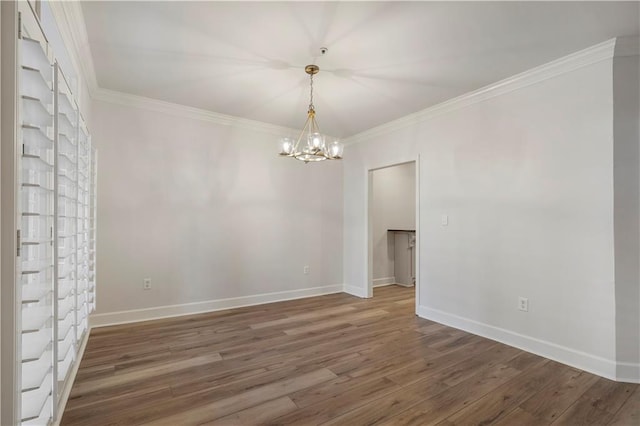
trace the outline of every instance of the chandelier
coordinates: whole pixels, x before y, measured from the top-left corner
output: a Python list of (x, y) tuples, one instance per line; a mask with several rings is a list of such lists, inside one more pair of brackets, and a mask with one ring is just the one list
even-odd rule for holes
[(279, 155), (284, 156), (291, 157), (306, 163), (327, 160), (337, 160), (342, 158), (343, 150), (343, 144), (336, 140), (327, 145), (325, 141), (325, 136), (321, 134), (315, 117), (316, 113), (313, 103), (313, 76), (319, 72), (319, 67), (314, 64), (305, 66), (305, 71), (310, 77), (310, 101), (307, 114), (307, 119), (297, 141), (287, 137), (283, 137), (280, 142), (280, 150)]

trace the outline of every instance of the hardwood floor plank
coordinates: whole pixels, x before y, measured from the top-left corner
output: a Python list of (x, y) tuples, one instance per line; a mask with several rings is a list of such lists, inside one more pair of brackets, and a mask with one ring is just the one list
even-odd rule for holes
[(542, 423), (540, 418), (536, 417), (528, 412), (518, 407), (516, 408), (496, 423), (491, 423), (495, 426), (538, 426), (542, 424), (548, 424), (546, 423)]
[(616, 382), (605, 378), (599, 378), (584, 394), (583, 396), (592, 400), (596, 408), (607, 411), (610, 413), (615, 414), (631, 395), (632, 393), (638, 386), (633, 384)]
[(285, 396), (255, 406), (229, 415), (205, 424), (225, 426), (241, 426), (262, 425), (272, 421), (274, 419), (297, 409), (296, 405), (290, 398)]
[(640, 389), (636, 388), (635, 390), (625, 403), (618, 411), (608, 426), (619, 426), (640, 425)]
[(346, 391), (314, 404), (307, 405), (305, 408), (291, 412), (285, 416), (275, 419), (273, 423), (290, 425), (299, 424), (305, 424), (314, 425), (321, 424), (378, 398), (401, 388), (385, 378), (381, 378), (368, 381), (358, 386), (348, 388)]
[(438, 323), (431, 323), (424, 326), (418, 327), (417, 330), (418, 331), (423, 334), (430, 334), (441, 331), (447, 331), (448, 327)]
[[(378, 424), (391, 419), (400, 413), (420, 402), (424, 398), (420, 393), (425, 391), (424, 383), (418, 382), (401, 389), (339, 416), (321, 424), (326, 425), (353, 425)], [(433, 392), (432, 387), (427, 390)]]
[[(589, 398), (585, 397), (581, 397), (564, 412), (556, 421), (552, 423), (555, 426), (573, 426), (577, 425), (584, 426), (600, 426), (605, 425), (613, 419), (613, 414), (597, 407), (595, 402)], [(629, 426), (633, 425), (625, 425)]]
[(263, 424), (309, 426), (319, 424), (359, 425), (377, 423), (389, 425), (416, 424), (422, 425), (493, 424), (521, 426), (529, 424), (607, 424), (617, 426), (637, 424), (640, 386), (612, 382), (505, 345), (417, 317), (413, 288), (390, 286), (374, 289), (373, 299), (360, 299), (343, 293), (153, 321), (93, 329), (60, 425), (67, 426), (137, 425), (148, 424), (183, 426), (194, 424), (239, 425)]
[[(363, 327), (359, 329), (352, 326), (334, 330), (326, 329), (319, 333), (314, 333), (298, 335), (293, 338), (285, 334), (267, 339), (262, 339), (260, 343), (267, 345), (276, 354), (288, 353), (297, 350), (308, 350), (312, 348), (320, 349), (333, 343), (335, 347), (351, 347), (361, 344), (378, 344), (384, 336), (393, 337), (404, 333), (403, 326), (407, 323), (405, 318), (392, 319), (382, 327)], [(225, 360), (237, 358), (254, 358), (256, 353), (256, 341), (230, 348), (226, 348), (220, 352)]]
[(496, 344), (487, 350), (479, 353), (471, 358), (466, 358), (448, 368), (433, 375), (432, 379), (438, 382), (442, 382), (448, 386), (454, 386), (472, 377), (485, 370), (508, 361), (517, 356), (520, 352), (518, 349), (501, 344)]
[(543, 358), (537, 355), (523, 351), (519, 355), (508, 362), (507, 365), (521, 371), (524, 371), (538, 364)]
[[(435, 391), (433, 395), (423, 399), (408, 410), (382, 423), (390, 426), (396, 424), (415, 424), (428, 425), (441, 423), (448, 417), (493, 391), (501, 385), (520, 374), (520, 371), (502, 364), (496, 364), (491, 367), (481, 370), (472, 376), (451, 387), (444, 386), (441, 392)], [(435, 384), (433, 379), (426, 379), (425, 383), (429, 383), (433, 388)]]
[(431, 351), (427, 348), (419, 341), (413, 341), (406, 339), (399, 344), (394, 346), (387, 346), (379, 347), (374, 351), (368, 351), (364, 354), (360, 352), (361, 356), (357, 358), (346, 361), (331, 367), (332, 371), (337, 374), (346, 374), (353, 377), (391, 374), (402, 368), (416, 359), (424, 358), (432, 358), (437, 352)]
[(490, 424), (498, 421), (505, 416), (533, 393), (547, 385), (554, 377), (567, 371), (569, 367), (547, 360), (543, 360), (537, 364), (468, 406), (446, 419), (455, 425)]
[(316, 320), (324, 317), (335, 316), (335, 315), (347, 313), (355, 311), (354, 307), (346, 305), (340, 306), (314, 310), (314, 311), (301, 314), (286, 316), (283, 318), (251, 324), (251, 329), (258, 329), (277, 326), (286, 325), (293, 322)]
[(87, 393), (117, 385), (128, 384), (168, 373), (174, 372), (191, 367), (197, 367), (219, 361), (222, 359), (220, 355), (216, 353), (164, 364), (160, 366), (155, 366), (128, 373), (116, 374), (105, 378), (91, 379), (75, 384), (72, 389), (72, 395)]
[(216, 401), (206, 405), (181, 410), (176, 414), (154, 420), (146, 424), (155, 426), (196, 425), (212, 421), (218, 418), (249, 408), (267, 401), (332, 379), (337, 376), (325, 368), (320, 370), (272, 383), (225, 398)]
[(544, 389), (536, 393), (522, 403), (519, 407), (533, 416), (540, 422), (552, 423), (583, 394), (591, 386), (598, 380), (596, 377), (583, 371), (576, 370), (569, 373), (569, 377), (565, 382), (553, 387)]
[(115, 371), (115, 365), (111, 364), (103, 364), (92, 367), (85, 366), (84, 368), (78, 370), (76, 377), (76, 381), (87, 380), (94, 378), (107, 376), (112, 375)]
[(410, 364), (394, 373), (390, 374), (388, 377), (397, 384), (406, 385), (433, 375), (440, 371), (481, 353), (495, 346), (496, 342), (485, 340), (477, 344), (462, 346), (456, 350), (444, 353), (440, 352), (434, 352), (434, 356), (421, 358), (420, 360)]
[(116, 395), (98, 395), (98, 403), (94, 400), (87, 401), (83, 396), (75, 397), (70, 397), (61, 424), (64, 425), (70, 424), (74, 425), (91, 426), (105, 424), (109, 424), (121, 417), (137, 412), (142, 407), (160, 400), (167, 400), (171, 398), (171, 389), (167, 386), (155, 386), (157, 387), (133, 388), (121, 392)]
[(287, 335), (295, 335), (317, 331), (345, 324), (351, 324), (352, 321), (360, 319), (366, 319), (378, 316), (388, 316), (390, 312), (380, 309), (374, 309), (342, 316), (334, 319), (318, 321), (312, 324), (295, 328), (283, 330)]
[(186, 396), (204, 392), (214, 399), (225, 398), (257, 387), (262, 386), (294, 376), (326, 368), (315, 363), (300, 366), (292, 365), (272, 370), (267, 369), (263, 372), (252, 374), (245, 378), (239, 378), (236, 372), (226, 375), (217, 375), (212, 377), (207, 380), (201, 380), (195, 377), (187, 382), (183, 382), (171, 386), (172, 392), (174, 396)]

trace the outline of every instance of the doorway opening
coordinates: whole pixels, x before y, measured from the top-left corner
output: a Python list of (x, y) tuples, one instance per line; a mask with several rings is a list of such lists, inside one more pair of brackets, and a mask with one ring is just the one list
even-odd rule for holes
[(374, 297), (374, 288), (393, 286), (415, 292), (416, 310), (419, 298), (419, 190), (418, 185), (419, 159), (368, 170), (368, 200), (367, 223), (368, 233), (367, 290), (367, 297)]

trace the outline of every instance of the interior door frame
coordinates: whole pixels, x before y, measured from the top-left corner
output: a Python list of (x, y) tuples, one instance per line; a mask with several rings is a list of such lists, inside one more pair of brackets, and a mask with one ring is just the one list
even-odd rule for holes
[(373, 186), (373, 172), (377, 170), (410, 163), (415, 163), (415, 228), (416, 232), (415, 259), (416, 278), (415, 291), (415, 311), (417, 315), (419, 303), (421, 282), (420, 277), (420, 172), (420, 156), (419, 155), (403, 161), (380, 165), (366, 170), (365, 208), (365, 227), (367, 234), (366, 239), (365, 278), (366, 276), (365, 291), (365, 297), (369, 298), (373, 297), (373, 226), (371, 218), (372, 212)]

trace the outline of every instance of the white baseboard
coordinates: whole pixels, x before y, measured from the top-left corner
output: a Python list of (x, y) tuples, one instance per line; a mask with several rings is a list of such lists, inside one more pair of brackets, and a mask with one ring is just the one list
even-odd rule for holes
[(617, 381), (632, 383), (640, 383), (640, 363), (634, 363), (618, 362), (617, 367)]
[(418, 306), (418, 316), (427, 319), (503, 343), (585, 371), (613, 380), (638, 383), (640, 369), (638, 365), (630, 364), (623, 366), (614, 361), (546, 341), (538, 339), (501, 328), (482, 323), (466, 318), (423, 306)]
[(68, 378), (62, 391), (60, 400), (58, 404), (58, 410), (57, 417), (53, 423), (53, 426), (59, 426), (73, 385), (82, 359), (84, 354), (91, 330), (91, 328), (89, 328), (82, 339), (77, 355), (77, 357)]
[(354, 296), (362, 298), (367, 298), (366, 288), (352, 286), (345, 284), (343, 288), (343, 291)]
[(94, 314), (90, 316), (91, 327), (98, 327), (144, 321), (179, 316), (210, 312), (221, 310), (269, 303), (342, 292), (343, 285), (331, 285), (327, 286), (277, 292), (223, 299), (211, 300), (207, 301), (140, 309), (133, 310)]
[(386, 278), (381, 278), (373, 279), (373, 287), (380, 287), (385, 286), (392, 285), (396, 283), (395, 277), (384, 277)]

